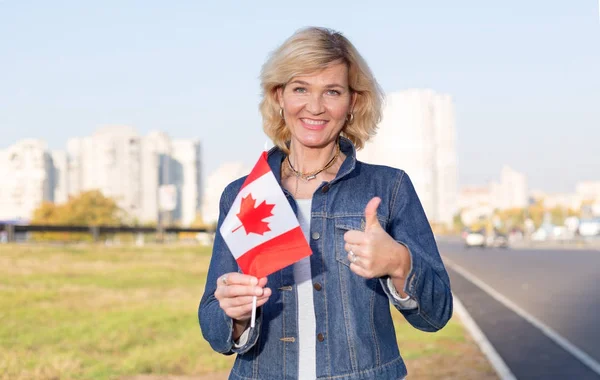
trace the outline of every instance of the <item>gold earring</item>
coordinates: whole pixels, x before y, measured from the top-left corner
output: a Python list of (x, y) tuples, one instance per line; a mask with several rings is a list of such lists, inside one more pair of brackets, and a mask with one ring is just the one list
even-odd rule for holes
[(284, 117), (283, 112), (283, 108), (280, 108), (279, 113), (280, 117), (283, 119)]
[(349, 119), (346, 120), (348, 120), (348, 124), (352, 124), (354, 120), (354, 114), (352, 113), (348, 114), (350, 115)]

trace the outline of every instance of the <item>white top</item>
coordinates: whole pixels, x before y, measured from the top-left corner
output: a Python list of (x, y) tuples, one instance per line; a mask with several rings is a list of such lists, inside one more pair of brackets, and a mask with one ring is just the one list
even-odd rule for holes
[[(309, 256), (293, 264), (294, 278), (297, 290), (298, 331), (299, 353), (299, 380), (313, 380), (317, 378), (316, 371), (316, 323), (313, 299), (313, 289), (311, 269)], [(307, 241), (309, 241), (312, 199), (297, 199), (299, 224)]]

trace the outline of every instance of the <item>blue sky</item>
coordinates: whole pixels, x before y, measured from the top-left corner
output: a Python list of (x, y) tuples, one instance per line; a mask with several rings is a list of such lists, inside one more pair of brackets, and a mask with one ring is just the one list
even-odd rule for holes
[(104, 124), (129, 124), (143, 134), (158, 128), (177, 138), (197, 138), (202, 141), (205, 176), (226, 161), (245, 161), (251, 167), (265, 142), (257, 106), (260, 92), (258, 75), (267, 55), (297, 29), (312, 24), (340, 30), (358, 47), (386, 92), (423, 87), (452, 95), (456, 106), (460, 184), (482, 184), (497, 177), (504, 162), (528, 176), (530, 187), (551, 191), (573, 191), (576, 180), (600, 179), (600, 21), (597, 1), (560, 2), (507, 0), (503, 1), (304, 1), (300, 2), (264, 1), (58, 1), (0, 0), (0, 149), (21, 139), (31, 137), (45, 139), (51, 149), (65, 149), (68, 137), (89, 135)]

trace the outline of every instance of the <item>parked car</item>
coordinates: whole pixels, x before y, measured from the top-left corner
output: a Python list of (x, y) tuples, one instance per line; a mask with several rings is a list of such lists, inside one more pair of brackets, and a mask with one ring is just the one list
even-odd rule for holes
[(497, 234), (495, 235), (490, 237), (488, 241), (488, 246), (492, 247), (507, 248), (509, 247), (509, 241), (507, 236), (503, 234)]
[(469, 231), (466, 235), (465, 240), (465, 244), (467, 248), (472, 247), (485, 247), (486, 245), (486, 239), (485, 234), (481, 231)]

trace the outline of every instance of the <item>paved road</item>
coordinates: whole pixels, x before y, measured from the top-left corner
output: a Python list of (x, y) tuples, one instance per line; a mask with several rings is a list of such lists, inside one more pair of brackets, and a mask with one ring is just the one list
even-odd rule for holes
[[(459, 243), (440, 242), (439, 247), (444, 258), (462, 268), (483, 282), (575, 346), (596, 362), (600, 364), (600, 252), (579, 250), (530, 250), (465, 248)], [(571, 379), (599, 379), (600, 376), (541, 332), (540, 330), (456, 272), (449, 268), (453, 289), (476, 322), (518, 379), (550, 378)]]

